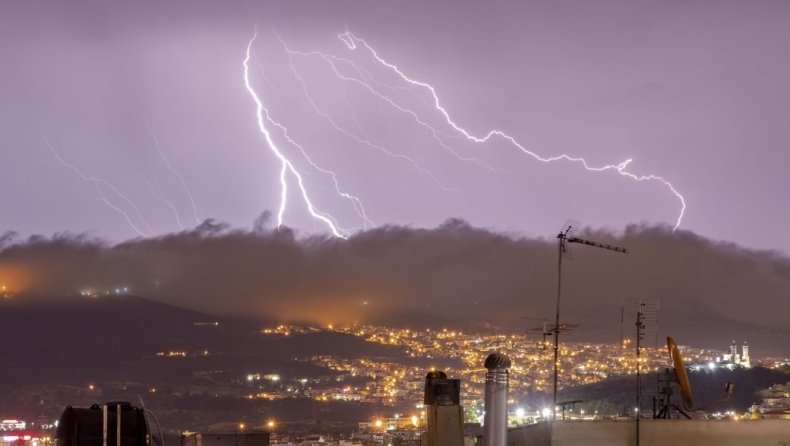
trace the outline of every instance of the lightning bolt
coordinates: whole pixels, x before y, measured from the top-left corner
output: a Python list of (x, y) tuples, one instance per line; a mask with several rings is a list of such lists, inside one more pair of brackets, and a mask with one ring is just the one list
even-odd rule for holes
[[(357, 81), (357, 79), (344, 77), (339, 72), (334, 64), (328, 56), (318, 52), (304, 53), (290, 50), (284, 40), (278, 34), (277, 36), (289, 55), (289, 65), (294, 75), (302, 85), (304, 94), (313, 108), (315, 112), (329, 122), (336, 130), (361, 144), (376, 150), (380, 151), (393, 158), (404, 160), (411, 164), (414, 168), (427, 176), (444, 191), (457, 193), (462, 196), (464, 196), (460, 190), (450, 188), (446, 186), (439, 180), (427, 169), (423, 167), (414, 159), (406, 155), (395, 153), (379, 145), (373, 143), (366, 137), (361, 137), (339, 126), (333, 118), (327, 113), (321, 110), (312, 99), (308, 91), (305, 80), (298, 73), (293, 63), (293, 56), (296, 55), (306, 56), (317, 55), (330, 63), (336, 75), (345, 81)], [(352, 62), (341, 58), (339, 59), (350, 63)], [(382, 95), (378, 95), (383, 99), (388, 100)]]
[(139, 219), (152, 234), (157, 235), (151, 228), (143, 218), (138, 207), (127, 197), (116, 188), (105, 180), (85, 174), (75, 167), (62, 159), (48, 140), (45, 135), (43, 138), (46, 145), (52, 153), (57, 161), (66, 167), (72, 170), (85, 180), (93, 183), (101, 200), (109, 207), (124, 216), (129, 226), (142, 237), (148, 237), (148, 235), (141, 231), (132, 221), (128, 213), (111, 203), (104, 195), (101, 188), (102, 185), (110, 189), (134, 208)]
[[(507, 141), (524, 153), (541, 162), (548, 163), (563, 160), (582, 164), (586, 170), (598, 172), (612, 170), (637, 181), (658, 181), (670, 190), (680, 200), (681, 208), (674, 229), (677, 229), (680, 225), (686, 209), (686, 203), (684, 198), (669, 181), (658, 175), (637, 175), (625, 170), (633, 159), (628, 159), (618, 164), (608, 165), (597, 167), (590, 166), (584, 158), (570, 156), (563, 154), (548, 158), (542, 157), (518, 143), (516, 139), (499, 130), (492, 130), (484, 136), (475, 136), (454, 122), (447, 111), (442, 105), (434, 87), (430, 84), (413, 79), (404, 74), (396, 65), (388, 62), (383, 58), (364, 40), (353, 35), (349, 30), (337, 36), (351, 51), (356, 50), (359, 43), (368, 51), (378, 63), (395, 73), (404, 81), (414, 86), (421, 87), (429, 91), (433, 99), (433, 105), (443, 116), (446, 123), (460, 135), (475, 143), (485, 143), (495, 136)], [(367, 83), (356, 80), (366, 87), (372, 89)], [(393, 101), (387, 101), (394, 105)]]
[(154, 188), (154, 183), (145, 178), (142, 179), (149, 185), (153, 195), (160, 201), (166, 204), (173, 212), (175, 216), (177, 223), (182, 231), (185, 229), (181, 221), (177, 210), (170, 200), (169, 200), (161, 189), (158, 183), (156, 183), (156, 188)]
[(304, 185), (302, 177), (292, 163), (277, 146), (264, 121), (270, 121), (269, 112), (252, 86), (249, 77), (249, 64), (252, 46), (257, 37), (257, 29), (247, 45), (246, 56), (243, 62), (245, 87), (256, 104), (256, 114), (259, 130), (263, 135), (270, 150), (281, 162), (280, 180), (281, 188), (280, 206), (277, 214), (278, 222), (278, 227), (283, 225), (283, 216), (287, 203), (287, 176), (289, 172), (295, 179), (309, 213), (315, 218), (325, 223), (335, 236), (344, 238), (348, 235), (348, 231), (341, 229), (334, 217), (319, 210), (314, 206)]
[[(336, 173), (321, 167), (316, 164), (307, 153), (303, 146), (292, 139), (288, 133), (287, 128), (272, 118), (267, 109), (264, 109), (264, 114), (267, 121), (272, 125), (280, 129), (287, 142), (298, 149), (304, 158), (314, 169), (331, 177), (334, 185), (335, 191), (338, 195), (350, 201), (357, 215), (362, 218), (363, 228), (367, 230), (368, 226), (374, 227), (377, 225), (365, 214), (364, 206), (358, 196), (353, 195), (342, 191)], [(283, 90), (277, 87), (266, 77), (264, 70), (259, 61), (258, 63), (261, 69), (261, 75), (268, 84), (277, 91), (285, 93)]]
[[(187, 186), (186, 182), (183, 176), (176, 170), (171, 166), (169, 162), (164, 153), (159, 146), (158, 138), (156, 136), (153, 131), (149, 126), (148, 130), (154, 141), (155, 148), (156, 148), (168, 169), (179, 178), (183, 188), (186, 193), (188, 197), (193, 211), (194, 217), (198, 225), (200, 225), (201, 221), (198, 214), (192, 194), (189, 190)], [(181, 225), (180, 221), (178, 225)]]
[[(670, 190), (680, 202), (681, 208), (673, 229), (680, 227), (686, 208), (685, 199), (671, 183), (659, 175), (638, 175), (628, 170), (633, 159), (628, 159), (618, 164), (596, 166), (589, 164), (586, 159), (563, 154), (547, 158), (527, 148), (505, 132), (495, 129), (484, 135), (476, 135), (460, 126), (443, 106), (435, 86), (410, 77), (395, 65), (384, 59), (364, 40), (347, 31), (337, 36), (352, 52), (362, 47), (382, 69), (404, 82), (404, 86), (393, 86), (377, 81), (372, 72), (358, 65), (352, 60), (317, 51), (304, 52), (294, 50), (275, 32), (277, 38), (288, 55), (288, 63), (293, 75), (301, 85), (303, 94), (312, 107), (315, 113), (327, 121), (335, 130), (358, 143), (379, 151), (391, 157), (408, 162), (416, 169), (427, 176), (443, 190), (461, 193), (444, 185), (430, 172), (409, 156), (396, 153), (371, 141), (360, 124), (346, 93), (345, 98), (358, 132), (353, 132), (341, 127), (330, 114), (322, 110), (312, 98), (305, 81), (298, 72), (294, 64), (294, 57), (317, 57), (327, 63), (336, 77), (342, 80), (346, 91), (345, 84), (355, 84), (363, 88), (378, 99), (380, 104), (387, 104), (396, 110), (408, 116), (428, 131), (436, 142), (460, 161), (472, 162), (491, 171), (497, 170), (476, 158), (463, 157), (444, 140), (460, 138), (476, 144), (484, 144), (495, 138), (501, 139), (539, 162), (547, 163), (562, 161), (581, 164), (585, 170), (593, 172), (614, 171), (621, 175), (637, 181), (657, 181)], [(257, 37), (257, 28), (254, 35), (248, 43), (244, 67), (245, 86), (257, 105), (258, 125), (270, 149), (283, 165), (280, 173), (281, 193), (280, 208), (278, 212), (278, 226), (282, 225), (284, 213), (287, 203), (288, 174), (294, 177), (310, 214), (327, 224), (336, 236), (347, 236), (350, 230), (342, 229), (334, 217), (317, 209), (309, 198), (300, 173), (293, 163), (275, 143), (269, 131), (270, 126), (279, 130), (287, 143), (298, 149), (302, 156), (312, 168), (331, 177), (336, 194), (350, 201), (356, 212), (362, 219), (364, 228), (375, 225), (368, 217), (359, 198), (342, 190), (336, 174), (317, 165), (308, 154), (304, 147), (294, 140), (283, 125), (274, 120), (251, 85), (249, 78), (249, 64), (253, 43)], [(425, 120), (415, 110), (400, 104), (382, 90), (408, 92), (439, 113), (439, 122), (447, 125), (449, 129), (445, 131), (431, 123), (435, 119)], [(264, 80), (276, 91), (283, 92), (266, 77), (262, 66), (258, 60)], [(357, 75), (344, 75), (340, 66), (350, 70)], [(418, 93), (418, 89), (429, 92), (431, 97)]]
[[(296, 51), (289, 49), (286, 43), (277, 35), (289, 55), (290, 65), (292, 70), (303, 86), (304, 91), (316, 112), (330, 120), (331, 124), (344, 133), (349, 134), (338, 127), (328, 114), (321, 112), (309, 96), (303, 79), (297, 75), (293, 63), (292, 56), (297, 55), (306, 57), (311, 56), (319, 57), (328, 63), (337, 77), (346, 82), (356, 83), (375, 95), (378, 99), (387, 103), (399, 111), (409, 115), (420, 125), (428, 130), (441, 147), (449, 151), (458, 159), (462, 161), (473, 162), (491, 171), (496, 170), (478, 159), (462, 157), (451, 147), (444, 143), (440, 136), (451, 137), (450, 135), (436, 129), (429, 124), (420, 119), (415, 111), (402, 107), (389, 97), (378, 92), (371, 84), (392, 90), (405, 90), (417, 95), (411, 88), (395, 87), (376, 82), (372, 74), (352, 61), (329, 54), (325, 54), (317, 51), (305, 52)], [(363, 80), (342, 75), (335, 62), (349, 64), (360, 76)], [(364, 80), (363, 72), (372, 80), (368, 81)], [(348, 135), (362, 142), (353, 135)], [(418, 96), (423, 102), (424, 98)], [(371, 146), (378, 149), (382, 148)]]

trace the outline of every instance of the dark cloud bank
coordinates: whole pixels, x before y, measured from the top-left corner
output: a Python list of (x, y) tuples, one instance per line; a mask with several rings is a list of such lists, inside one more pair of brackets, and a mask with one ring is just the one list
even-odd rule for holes
[[(50, 238), (38, 236), (16, 241), (12, 233), (0, 237), (0, 278), (29, 299), (50, 299), (83, 290), (108, 290), (127, 285), (136, 294), (169, 304), (220, 315), (329, 324), (380, 322), (399, 325), (454, 324), (461, 327), (475, 321), (486, 321), (503, 328), (526, 327), (520, 316), (553, 318), (556, 295), (557, 243), (555, 238), (533, 239), (476, 228), (458, 220), (449, 220), (435, 230), (390, 226), (359, 233), (347, 240), (321, 236), (301, 237), (287, 229), (266, 229), (264, 215), (251, 231), (236, 230), (209, 220), (195, 230), (159, 237), (114, 244), (86, 235), (58, 234)], [(660, 318), (670, 327), (674, 319), (697, 328), (698, 336), (716, 330), (727, 336), (785, 325), (790, 309), (790, 260), (781, 253), (748, 249), (663, 226), (631, 225), (621, 232), (587, 230), (577, 236), (630, 248), (628, 255), (573, 244), (574, 260), (564, 267), (563, 310), (569, 319), (591, 328), (609, 324), (610, 332), (620, 332), (620, 303), (627, 298), (657, 299), (661, 303)]]

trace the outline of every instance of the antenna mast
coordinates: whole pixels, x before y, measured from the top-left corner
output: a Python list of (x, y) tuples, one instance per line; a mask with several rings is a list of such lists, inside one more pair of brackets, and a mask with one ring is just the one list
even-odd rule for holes
[(641, 407), (641, 387), (640, 364), (640, 351), (642, 347), (642, 343), (643, 339), (645, 326), (644, 321), (644, 303), (640, 303), (640, 308), (637, 314), (636, 329), (636, 380), (637, 384), (636, 389), (636, 446), (639, 446), (640, 442), (640, 429)]
[(559, 343), (560, 321), (560, 308), (562, 276), (562, 259), (572, 260), (571, 252), (565, 243), (577, 243), (591, 246), (622, 253), (628, 253), (627, 249), (619, 247), (582, 239), (573, 236), (573, 233), (577, 230), (581, 223), (575, 220), (568, 220), (557, 236), (559, 240), (558, 246), (559, 250), (558, 261), (558, 275), (557, 296), (555, 325), (552, 331), (554, 332), (554, 373), (552, 419), (556, 420), (559, 362)]

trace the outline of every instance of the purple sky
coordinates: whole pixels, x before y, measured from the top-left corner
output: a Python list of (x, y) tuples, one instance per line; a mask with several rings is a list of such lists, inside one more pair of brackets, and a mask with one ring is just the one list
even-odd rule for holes
[[(637, 176), (660, 175), (684, 197), (687, 207), (680, 226), (703, 235), (752, 247), (790, 250), (786, 229), (790, 125), (790, 63), (786, 50), (790, 37), (790, 3), (729, 1), (651, 2), (407, 2), (403, 1), (315, 2), (69, 2), (5, 1), (0, 6), (0, 231), (15, 230), (22, 234), (90, 231), (114, 241), (196, 226), (198, 219), (215, 218), (246, 229), (267, 209), (274, 225), (281, 200), (280, 163), (257, 126), (256, 103), (244, 84), (244, 54), (258, 24), (250, 62), (250, 82), (264, 106), (322, 173), (270, 123), (266, 123), (274, 142), (298, 172), (314, 205), (349, 231), (366, 226), (358, 203), (336, 194), (332, 171), (342, 192), (357, 196), (371, 222), (433, 227), (450, 217), (460, 217), (475, 225), (533, 236), (553, 236), (568, 217), (592, 226), (619, 229), (632, 222), (675, 224), (683, 205), (662, 181), (636, 181), (615, 171), (589, 172), (577, 161), (540, 162), (498, 136), (483, 144), (469, 141), (436, 109), (430, 89), (407, 83), (358, 42), (353, 51), (337, 36), (348, 29), (409, 78), (432, 85), (451, 120), (476, 137), (498, 129), (543, 159), (564, 155), (584, 158), (592, 168), (632, 161), (625, 171)], [(327, 224), (310, 216), (293, 173), (288, 173), (284, 224), (306, 232), (329, 232)], [(321, 52), (326, 56), (289, 54), (279, 37), (292, 52)], [(58, 161), (46, 141), (61, 158), (91, 180)]]

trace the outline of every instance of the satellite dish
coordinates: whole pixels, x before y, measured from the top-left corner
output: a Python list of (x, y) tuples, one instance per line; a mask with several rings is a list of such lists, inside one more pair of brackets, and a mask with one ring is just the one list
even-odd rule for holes
[[(724, 392), (714, 401), (700, 407), (694, 407), (694, 402), (688, 375), (677, 344), (672, 337), (668, 336), (667, 341), (668, 351), (674, 367), (674, 372), (671, 376), (667, 368), (667, 377), (664, 382), (665, 386), (660, 391), (661, 397), (659, 402), (661, 409), (657, 414), (654, 410), (654, 418), (670, 418), (669, 412), (670, 408), (674, 408), (681, 414), (687, 418), (692, 418), (685, 412), (700, 412), (714, 405), (718, 404), (731, 398), (733, 391), (733, 385), (730, 381), (726, 383)], [(670, 398), (672, 394), (672, 390), (670, 386), (670, 382), (676, 382), (685, 407), (685, 411), (676, 405), (671, 403)]]
[(672, 337), (668, 335), (667, 340), (668, 351), (673, 363), (680, 393), (685, 407), (689, 411), (693, 410), (693, 397), (688, 376), (686, 372), (685, 366), (681, 357), (679, 349), (676, 343)]

